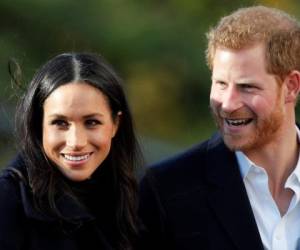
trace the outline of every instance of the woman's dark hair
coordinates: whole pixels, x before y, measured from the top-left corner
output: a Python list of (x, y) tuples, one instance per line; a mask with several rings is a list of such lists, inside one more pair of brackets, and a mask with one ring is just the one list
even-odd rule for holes
[(31, 187), (36, 205), (40, 210), (50, 212), (55, 215), (59, 216), (60, 214), (56, 207), (55, 199), (58, 194), (62, 192), (71, 192), (64, 183), (64, 179), (57, 169), (45, 154), (42, 144), (43, 105), (48, 96), (57, 88), (63, 85), (73, 82), (81, 82), (92, 85), (101, 91), (107, 98), (111, 110), (112, 118), (115, 119), (118, 113), (122, 112), (118, 130), (112, 141), (111, 149), (108, 156), (102, 164), (108, 164), (113, 176), (113, 185), (115, 190), (117, 204), (115, 208), (116, 222), (119, 232), (119, 236), (121, 244), (121, 249), (130, 249), (131, 241), (137, 234), (137, 220), (136, 215), (137, 185), (135, 175), (135, 168), (140, 162), (140, 151), (134, 131), (132, 117), (124, 93), (122, 86), (122, 81), (111, 66), (102, 57), (98, 55), (87, 53), (65, 53), (57, 56), (51, 59), (37, 71), (21, 100), (18, 106), (16, 116), (16, 126), (18, 139), (28, 172), (29, 183)]

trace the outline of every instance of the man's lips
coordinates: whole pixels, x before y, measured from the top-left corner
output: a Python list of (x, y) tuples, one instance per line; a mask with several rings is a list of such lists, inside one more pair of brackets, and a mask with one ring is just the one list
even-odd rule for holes
[(248, 124), (253, 120), (252, 118), (240, 119), (235, 119), (223, 118), (228, 125), (233, 126), (243, 126)]

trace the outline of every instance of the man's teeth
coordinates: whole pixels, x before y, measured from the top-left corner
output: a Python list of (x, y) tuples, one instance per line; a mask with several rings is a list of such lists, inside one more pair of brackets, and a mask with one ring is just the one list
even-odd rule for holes
[(235, 120), (230, 119), (226, 119), (226, 122), (230, 125), (236, 126), (245, 125), (249, 123), (251, 119), (233, 119)]
[(89, 158), (89, 154), (80, 156), (73, 156), (65, 154), (63, 154), (64, 158), (71, 161), (78, 161), (85, 160)]

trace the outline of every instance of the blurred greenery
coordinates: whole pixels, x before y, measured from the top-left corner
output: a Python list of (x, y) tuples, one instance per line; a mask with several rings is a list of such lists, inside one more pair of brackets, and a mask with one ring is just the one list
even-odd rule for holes
[(15, 150), (13, 123), (14, 108), (17, 100), (13, 89), (10, 85), (10, 79), (7, 68), (7, 63), (10, 58), (16, 58), (22, 67), (24, 84), (28, 83), (37, 68), (51, 57), (64, 51), (87, 51), (101, 53), (117, 70), (125, 81), (125, 87), (148, 163), (165, 157), (206, 138), (214, 131), (215, 127), (210, 116), (208, 101), (210, 82), (210, 73), (206, 66), (204, 53), (206, 45), (205, 33), (223, 16), (237, 8), (255, 4), (262, 4), (280, 8), (300, 18), (300, 4), (298, 0), (264, 0), (259, 1), (243, 0), (184, 0), (90, 0), (82, 1), (60, 0), (1, 0), (0, 5), (0, 65), (0, 113), (2, 118), (0, 124), (0, 166), (4, 166)]

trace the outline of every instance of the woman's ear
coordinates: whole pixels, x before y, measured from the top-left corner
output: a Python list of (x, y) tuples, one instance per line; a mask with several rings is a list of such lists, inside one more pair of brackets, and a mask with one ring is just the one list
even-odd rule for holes
[(300, 72), (296, 70), (294, 70), (287, 76), (286, 77), (283, 83), (286, 87), (285, 100), (286, 103), (292, 102), (296, 103), (297, 99), (300, 89)]
[(120, 122), (122, 121), (120, 121), (121, 119), (122, 113), (123, 112), (119, 111), (116, 116), (115, 116), (113, 120), (114, 124), (112, 135), (113, 138), (116, 134), (118, 130)]

